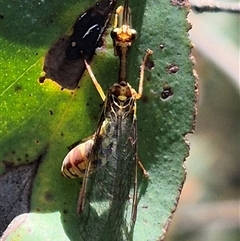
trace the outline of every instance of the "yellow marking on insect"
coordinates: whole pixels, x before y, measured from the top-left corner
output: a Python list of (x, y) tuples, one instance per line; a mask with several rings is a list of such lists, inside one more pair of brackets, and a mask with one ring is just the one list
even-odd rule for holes
[(122, 101), (126, 100), (127, 97), (123, 95), (119, 95), (121, 96), (118, 96), (118, 98), (121, 102)]
[(115, 40), (115, 44), (118, 46), (124, 47), (131, 46), (132, 42), (132, 41), (136, 39), (137, 34), (136, 30), (132, 28), (131, 17), (131, 9), (128, 7), (119, 6), (116, 10), (116, 12), (114, 22), (114, 27), (111, 34), (113, 35)]

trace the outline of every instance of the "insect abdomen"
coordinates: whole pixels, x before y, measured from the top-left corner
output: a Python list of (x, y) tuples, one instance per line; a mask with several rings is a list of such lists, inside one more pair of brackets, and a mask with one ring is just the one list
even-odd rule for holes
[(94, 138), (92, 138), (88, 140), (87, 141), (80, 144), (71, 150), (64, 159), (61, 170), (62, 174), (66, 177), (73, 178), (78, 177), (83, 178), (86, 169), (89, 162), (89, 158), (91, 153), (94, 142)]

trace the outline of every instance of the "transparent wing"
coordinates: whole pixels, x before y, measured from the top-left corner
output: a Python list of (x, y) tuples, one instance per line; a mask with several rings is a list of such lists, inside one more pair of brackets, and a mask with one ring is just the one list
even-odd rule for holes
[(99, 240), (109, 241), (116, 240), (116, 241), (129, 240), (128, 236), (130, 235), (132, 222), (131, 223), (132, 199), (134, 195), (130, 193), (133, 186), (133, 182), (135, 177), (136, 163), (136, 126), (133, 120), (133, 114), (123, 117), (119, 117), (114, 120), (109, 112), (109, 116), (105, 115), (105, 119), (100, 133), (96, 137), (95, 144), (93, 148), (93, 154), (91, 158), (92, 165), (96, 166), (97, 170), (86, 178), (86, 190), (84, 208), (81, 214), (79, 224), (81, 232), (82, 240), (92, 241)]

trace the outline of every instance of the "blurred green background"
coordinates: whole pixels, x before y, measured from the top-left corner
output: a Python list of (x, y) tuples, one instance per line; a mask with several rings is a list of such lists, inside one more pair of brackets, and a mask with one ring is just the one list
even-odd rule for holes
[(240, 208), (239, 197), (240, 175), (240, 107), (239, 52), (240, 21), (239, 15), (226, 13), (208, 13), (198, 14), (191, 12), (188, 20), (193, 26), (189, 33), (194, 46), (193, 54), (196, 62), (196, 70), (199, 77), (197, 112), (195, 135), (190, 134), (186, 136), (190, 143), (190, 154), (185, 163), (187, 170), (187, 177), (176, 213), (173, 216), (173, 220), (166, 235), (165, 241), (236, 241), (240, 240), (240, 229), (239, 218)]

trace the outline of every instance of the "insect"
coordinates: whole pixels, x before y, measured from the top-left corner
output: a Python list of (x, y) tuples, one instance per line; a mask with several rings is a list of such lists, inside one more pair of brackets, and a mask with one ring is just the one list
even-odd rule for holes
[[(125, 1), (125, 6), (119, 6), (116, 10), (114, 21), (114, 26), (111, 35), (113, 40), (114, 52), (115, 55), (119, 56), (120, 61), (119, 74), (119, 78), (118, 82), (125, 81), (126, 83), (126, 63), (127, 55), (128, 51), (131, 46), (132, 42), (136, 39), (137, 34), (136, 30), (132, 28), (131, 23), (131, 10), (128, 6), (128, 1)], [(87, 138), (87, 140), (71, 150), (64, 159), (62, 167), (62, 172), (64, 176), (72, 178), (77, 177), (84, 177), (86, 167), (89, 161), (90, 154), (93, 146), (96, 135)], [(97, 81), (93, 81), (103, 101), (106, 99), (105, 95), (101, 87)]]
[[(152, 54), (152, 50), (148, 50), (142, 62), (138, 92), (134, 90), (126, 80), (126, 63), (128, 48), (130, 47), (134, 37), (127, 38), (128, 33), (136, 33), (136, 31), (131, 31), (130, 17), (130, 11), (126, 1), (124, 7), (119, 7), (116, 12), (115, 23), (114, 27), (120, 27), (117, 32), (115, 28), (112, 30), (112, 36), (116, 53), (120, 59), (120, 66), (118, 83), (114, 84), (108, 91), (106, 96), (96, 79), (90, 67), (85, 60), (86, 67), (100, 95), (104, 102), (104, 106), (97, 130), (94, 135), (90, 137), (83, 143), (74, 148), (66, 157), (63, 162), (62, 168), (62, 172), (65, 176), (72, 177), (78, 176), (83, 177), (82, 186), (80, 190), (78, 205), (78, 211), (81, 215), (79, 221), (79, 226), (82, 240), (129, 240), (136, 217), (137, 213), (137, 169), (139, 165), (142, 170), (146, 178), (148, 174), (141, 163), (137, 155), (136, 102), (137, 99), (141, 98), (143, 89), (144, 69), (147, 58)], [(120, 35), (125, 36), (123, 39)]]

